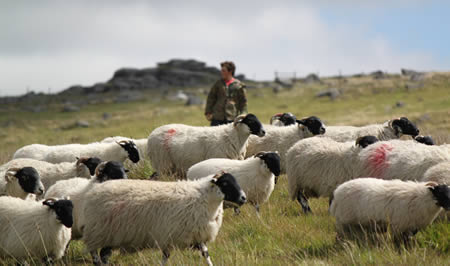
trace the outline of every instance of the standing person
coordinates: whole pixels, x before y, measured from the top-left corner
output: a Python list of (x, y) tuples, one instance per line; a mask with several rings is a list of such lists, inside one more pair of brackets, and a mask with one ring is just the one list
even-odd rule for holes
[(244, 84), (234, 77), (235, 71), (235, 64), (230, 61), (221, 62), (221, 78), (213, 86), (208, 94), (205, 112), (206, 119), (211, 122), (211, 126), (215, 126), (232, 122), (238, 115), (247, 113), (247, 100), (245, 86)]

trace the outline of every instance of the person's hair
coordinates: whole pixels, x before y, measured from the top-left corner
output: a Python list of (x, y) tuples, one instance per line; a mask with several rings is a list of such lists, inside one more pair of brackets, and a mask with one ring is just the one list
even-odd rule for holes
[(220, 63), (221, 67), (225, 67), (228, 71), (232, 73), (233, 77), (235, 74), (235, 70), (236, 68), (234, 63), (230, 61), (226, 61), (224, 62)]

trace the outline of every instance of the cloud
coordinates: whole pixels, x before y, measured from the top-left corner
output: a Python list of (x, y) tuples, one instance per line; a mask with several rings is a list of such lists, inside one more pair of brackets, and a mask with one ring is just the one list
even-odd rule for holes
[[(387, 36), (371, 33), (370, 25), (329, 23), (321, 12), (321, 8), (332, 4), (322, 0), (313, 6), (306, 1), (290, 1), (276, 2), (270, 1), (246, 2), (230, 1), (223, 2), (201, 1), (167, 1), (155, 3), (143, 1), (107, 1), (81, 2), (51, 1), (35, 3), (19, 1), (0, 5), (0, 30), (2, 37), (0, 44), (0, 73), (5, 73), (0, 82), (0, 95), (24, 93), (27, 87), (36, 91), (47, 91), (50, 86), (54, 92), (76, 84), (88, 85), (109, 79), (114, 71), (121, 67), (151, 67), (160, 62), (175, 58), (194, 58), (215, 66), (224, 60), (235, 60), (239, 72), (256, 79), (273, 79), (274, 71), (296, 71), (299, 76), (318, 71), (322, 75), (333, 75), (339, 72), (346, 73), (366, 72), (378, 69), (398, 72), (402, 66), (427, 70), (439, 66), (440, 62), (430, 54), (423, 51), (415, 52), (402, 52), (394, 49)], [(359, 1), (355, 8), (370, 9), (374, 5)], [(342, 5), (355, 7), (354, 1), (344, 1)]]

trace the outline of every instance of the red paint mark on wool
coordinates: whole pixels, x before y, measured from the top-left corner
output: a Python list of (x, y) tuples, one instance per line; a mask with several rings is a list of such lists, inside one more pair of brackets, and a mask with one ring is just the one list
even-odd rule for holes
[(392, 151), (393, 147), (389, 144), (385, 143), (386, 144), (382, 144), (377, 148), (375, 150), (369, 157), (369, 165), (371, 169), (371, 175), (374, 177), (382, 177), (383, 174), (385, 169), (389, 167), (389, 163), (387, 160), (387, 156), (390, 151)]
[(170, 141), (175, 134), (176, 134), (176, 130), (172, 128), (172, 129), (167, 130), (164, 137), (163, 146), (164, 146), (166, 150), (170, 150), (169, 143), (170, 145)]

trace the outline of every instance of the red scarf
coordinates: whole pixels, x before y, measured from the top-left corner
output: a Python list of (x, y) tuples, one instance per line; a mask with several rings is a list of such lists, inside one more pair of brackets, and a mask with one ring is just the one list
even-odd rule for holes
[(226, 81), (225, 82), (226, 86), (228, 87), (231, 83), (235, 81), (235, 78), (231, 78), (230, 80)]

